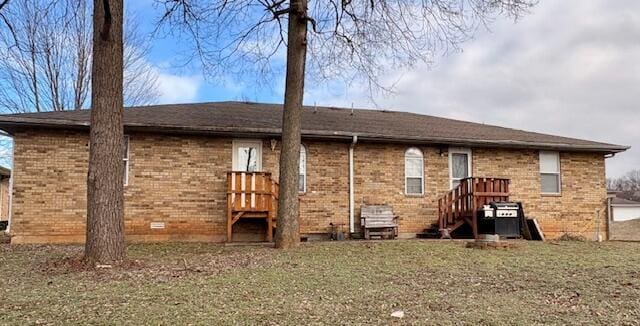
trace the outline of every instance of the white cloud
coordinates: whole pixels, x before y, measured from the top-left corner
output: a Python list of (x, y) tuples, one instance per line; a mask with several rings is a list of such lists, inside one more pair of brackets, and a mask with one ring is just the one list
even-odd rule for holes
[(160, 95), (158, 102), (162, 104), (184, 103), (197, 101), (198, 96), (198, 92), (203, 82), (202, 76), (180, 76), (161, 71), (158, 71), (158, 88)]
[[(563, 1), (541, 1), (531, 14), (516, 24), (506, 19), (497, 21), (491, 28), (493, 32), (482, 32), (472, 41), (463, 45), (464, 52), (440, 59), (434, 67), (420, 67), (389, 76), (389, 82), (401, 77), (396, 94), (390, 97), (374, 96), (374, 102), (380, 107), (495, 124), (529, 130), (633, 146), (631, 150), (606, 161), (608, 176), (616, 176), (635, 168), (640, 168), (640, 111), (637, 91), (640, 87), (640, 42), (640, 2), (628, 0), (612, 2), (604, 0), (594, 1), (567, 0)], [(366, 87), (359, 86), (344, 87), (332, 85), (324, 88), (311, 89), (307, 94), (307, 102), (322, 104), (368, 106), (372, 105)]]

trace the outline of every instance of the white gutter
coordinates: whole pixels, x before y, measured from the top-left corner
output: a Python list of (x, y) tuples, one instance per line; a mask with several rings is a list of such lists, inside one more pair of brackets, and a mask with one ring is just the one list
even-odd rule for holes
[(350, 234), (355, 233), (355, 220), (354, 215), (355, 209), (354, 186), (355, 188), (354, 181), (354, 149), (356, 142), (357, 144), (358, 136), (354, 135), (351, 143), (349, 149), (349, 228)]

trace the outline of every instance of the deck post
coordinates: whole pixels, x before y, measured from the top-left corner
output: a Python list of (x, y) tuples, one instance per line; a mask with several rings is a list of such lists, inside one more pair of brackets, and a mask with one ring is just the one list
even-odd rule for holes
[(471, 209), (472, 215), (472, 230), (474, 238), (474, 239), (478, 239), (478, 225), (477, 221), (478, 197), (474, 195), (477, 193), (477, 183), (475, 179), (472, 179), (472, 211)]
[(268, 242), (272, 242), (273, 240), (273, 214), (271, 209), (268, 213), (267, 220), (266, 240)]
[(227, 215), (227, 236), (226, 240), (227, 242), (231, 242), (232, 240), (232, 229), (233, 225), (232, 218), (233, 220), (232, 211), (232, 204), (230, 198), (229, 201)]
[(232, 238), (232, 208), (233, 196), (235, 196), (234, 190), (234, 179), (233, 181), (235, 175), (230, 171), (227, 175), (227, 188), (228, 186), (227, 193), (227, 227), (226, 242), (231, 242)]
[(439, 229), (444, 229), (443, 217), (442, 206), (442, 198), (439, 198), (438, 201), (438, 207), (439, 225)]

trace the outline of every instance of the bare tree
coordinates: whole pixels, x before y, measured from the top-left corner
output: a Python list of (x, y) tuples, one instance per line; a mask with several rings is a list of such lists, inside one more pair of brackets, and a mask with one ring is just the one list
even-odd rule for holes
[(607, 189), (620, 192), (619, 196), (631, 200), (640, 201), (640, 169), (636, 169), (628, 172), (620, 177), (611, 179), (607, 179)]
[(3, 11), (4, 7), (5, 9), (11, 0), (3, 0), (1, 1), (0, 2), (0, 24), (3, 24), (11, 33), (13, 30), (13, 26), (5, 14), (6, 10)]
[(123, 0), (94, 0), (93, 23), (93, 38), (91, 110), (89, 165), (87, 181), (87, 213), (85, 255), (85, 261), (92, 264), (109, 264), (122, 262), (126, 256), (124, 236), (124, 207), (123, 184), (124, 176), (123, 153), (124, 144), (123, 137), (123, 85), (124, 81), (123, 26)]
[[(13, 2), (6, 6), (2, 14), (11, 25), (11, 29), (3, 29), (0, 33), (0, 55), (3, 59), (0, 63), (0, 105), (11, 112), (21, 112), (78, 109), (87, 108), (87, 99), (90, 95), (92, 43), (91, 34), (91, 7), (86, 0), (60, 0), (56, 1), (36, 0), (24, 0)], [(159, 96), (156, 70), (146, 61), (145, 57), (149, 49), (149, 40), (141, 34), (136, 20), (127, 20), (125, 36), (125, 105), (137, 105), (152, 104)]]
[[(350, 81), (358, 79), (368, 82), (371, 90), (388, 88), (383, 79), (388, 72), (416, 65), (421, 62), (428, 63), (439, 55), (458, 49), (459, 45), (470, 38), (476, 30), (501, 14), (517, 18), (533, 5), (535, 0), (461, 0), (439, 1), (407, 0), (328, 0), (320, 1), (296, 0), (157, 0), (164, 10), (161, 22), (180, 29), (168, 30), (189, 40), (201, 65), (215, 75), (225, 71), (242, 75), (256, 72), (267, 74), (276, 71), (278, 67), (286, 65), (285, 88), (280, 166), (280, 189), (276, 244), (280, 248), (295, 246), (299, 242), (297, 187), (300, 140), (300, 119), (303, 101), (305, 79), (330, 80), (338, 78)], [(282, 58), (282, 47), (286, 47), (286, 64)], [(307, 51), (311, 59), (307, 63)], [(306, 33), (309, 26), (313, 32)]]

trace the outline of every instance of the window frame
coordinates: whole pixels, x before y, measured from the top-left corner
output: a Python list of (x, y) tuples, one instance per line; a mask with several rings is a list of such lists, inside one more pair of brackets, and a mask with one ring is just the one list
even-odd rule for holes
[[(540, 191), (541, 195), (557, 196), (562, 194), (562, 178), (561, 173), (562, 169), (561, 165), (560, 152), (558, 151), (539, 151), (539, 167), (540, 187)], [(542, 175), (555, 175), (558, 183), (558, 192), (547, 192), (543, 191), (542, 186)], [(550, 171), (543, 171), (542, 166), (542, 160), (543, 154), (552, 154), (556, 156), (557, 162), (557, 166), (558, 170), (556, 172)]]
[[(301, 190), (299, 186), (298, 184), (298, 191), (301, 195), (307, 192), (307, 165), (308, 151), (306, 146), (302, 143), (300, 144), (299, 173), (299, 178), (302, 178), (303, 182), (303, 189)], [(302, 164), (301, 160), (303, 151), (304, 151), (305, 160), (304, 161), (304, 173), (302, 173)]]
[[(404, 179), (405, 187), (404, 192), (406, 196), (424, 196), (425, 192), (425, 176), (424, 178), (425, 173), (424, 152), (420, 148), (416, 147), (410, 147), (405, 150), (404, 155)], [(421, 172), (421, 176), (408, 176), (407, 171), (407, 163), (408, 159), (416, 160), (420, 160)], [(421, 189), (421, 193), (410, 193), (408, 190), (408, 179), (416, 179), (420, 178)], [(420, 153), (420, 157), (417, 156), (413, 157), (408, 156), (409, 151), (415, 149)]]
[(468, 175), (466, 178), (473, 176), (472, 163), (473, 159), (472, 152), (471, 148), (452, 148), (454, 147), (448, 149), (448, 156), (449, 178), (449, 182), (450, 190), (453, 189), (454, 180), (461, 180), (465, 178), (454, 178), (453, 175), (453, 154), (467, 154), (467, 167)]
[(250, 172), (242, 170), (236, 168), (238, 161), (238, 148), (247, 145), (249, 145), (244, 147), (253, 147), (257, 148), (256, 159), (257, 170), (253, 172), (263, 172), (262, 160), (262, 156), (263, 150), (262, 152), (263, 141), (258, 139), (238, 139), (232, 141), (232, 168), (231, 166), (232, 171), (243, 172)]

